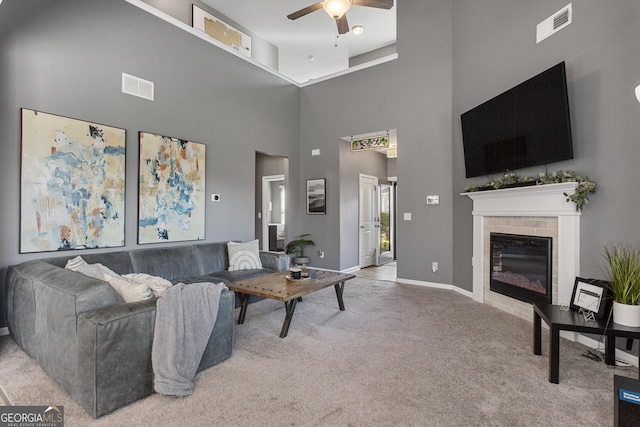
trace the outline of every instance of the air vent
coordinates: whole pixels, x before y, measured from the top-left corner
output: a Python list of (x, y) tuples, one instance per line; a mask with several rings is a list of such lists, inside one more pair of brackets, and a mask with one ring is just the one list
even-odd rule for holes
[(152, 101), (154, 100), (154, 83), (150, 81), (146, 80), (124, 73), (122, 73), (122, 92), (131, 95), (143, 98)]
[(553, 17), (553, 29), (555, 30), (559, 29), (562, 25), (570, 23), (569, 22), (570, 15), (569, 12), (569, 8), (565, 8), (567, 9), (564, 9), (558, 14)]
[(537, 25), (536, 34), (536, 43), (538, 43), (572, 23), (572, 2), (562, 9), (543, 21)]

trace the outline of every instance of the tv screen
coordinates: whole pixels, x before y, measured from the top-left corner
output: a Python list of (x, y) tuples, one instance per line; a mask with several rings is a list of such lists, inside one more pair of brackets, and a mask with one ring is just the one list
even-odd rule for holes
[(511, 89), (462, 114), (461, 118), (466, 177), (468, 178), (549, 163), (573, 158), (573, 154), (565, 66), (562, 62)]

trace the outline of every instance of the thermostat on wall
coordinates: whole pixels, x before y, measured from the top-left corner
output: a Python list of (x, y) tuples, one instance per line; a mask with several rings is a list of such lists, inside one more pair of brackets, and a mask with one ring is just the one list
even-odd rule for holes
[(439, 195), (427, 195), (426, 197), (426, 201), (427, 205), (435, 205), (439, 204)]

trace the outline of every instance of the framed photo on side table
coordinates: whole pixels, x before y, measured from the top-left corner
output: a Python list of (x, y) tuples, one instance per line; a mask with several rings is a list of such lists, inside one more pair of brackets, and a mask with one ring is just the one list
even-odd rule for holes
[(609, 313), (611, 302), (611, 296), (606, 282), (601, 280), (576, 277), (570, 304), (570, 309), (577, 311), (584, 310), (589, 311), (594, 313), (595, 318), (601, 319)]

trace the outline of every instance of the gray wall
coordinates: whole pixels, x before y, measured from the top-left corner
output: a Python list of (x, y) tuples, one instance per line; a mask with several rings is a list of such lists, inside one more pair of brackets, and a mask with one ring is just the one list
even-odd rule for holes
[[(206, 202), (206, 241), (221, 241), (229, 239), (252, 240), (255, 234), (255, 166), (256, 150), (290, 158), (298, 157), (299, 88), (155, 17), (123, 1), (79, 0), (60, 0), (53, 2), (34, 0), (5, 0), (0, 7), (0, 138), (4, 160), (0, 198), (0, 231), (4, 244), (0, 246), (0, 267), (53, 254), (19, 254), (20, 158), (20, 108), (24, 107), (65, 116), (126, 128), (126, 248), (137, 248), (138, 132), (144, 131), (196, 141), (207, 145), (206, 173), (206, 193), (221, 193), (222, 202)], [(156, 100), (152, 102), (121, 93), (121, 72), (132, 74), (155, 82)], [(295, 164), (289, 171), (293, 184), (291, 193), (292, 219), (298, 216), (298, 170)], [(78, 255), (99, 250), (77, 251)]]
[[(605, 278), (601, 254), (605, 244), (616, 241), (640, 244), (640, 229), (637, 225), (640, 199), (636, 194), (639, 175), (637, 163), (640, 158), (640, 105), (632, 92), (640, 82), (640, 3), (636, 0), (573, 0), (573, 24), (536, 45), (536, 25), (565, 6), (567, 0), (456, 0), (453, 4), (453, 181), (454, 245), (453, 258), (458, 264), (454, 272), (453, 284), (471, 291), (472, 275), (472, 236), (471, 201), (466, 197), (457, 195), (470, 183), (485, 182), (481, 179), (465, 179), (460, 122), (460, 114), (493, 97), (526, 79), (562, 61), (566, 63), (575, 159), (548, 165), (548, 170), (568, 169), (586, 175), (597, 183), (597, 193), (592, 196), (581, 217), (581, 276)], [(545, 167), (521, 170), (523, 175), (535, 175)]]
[[(381, 65), (303, 88), (301, 94), (300, 150), (301, 179), (325, 177), (327, 181), (327, 215), (301, 216), (301, 228), (312, 235), (319, 249), (325, 250), (325, 260), (319, 260), (314, 252), (310, 263), (340, 269), (353, 267), (354, 250), (341, 251), (341, 247), (353, 247), (353, 230), (342, 221), (343, 211), (353, 209), (352, 205), (340, 206), (341, 195), (338, 139), (342, 136), (360, 134), (387, 129), (398, 129), (399, 153), (397, 166), (399, 186), (398, 209), (401, 217), (404, 212), (412, 212), (412, 221), (398, 221), (398, 277), (433, 282), (452, 283), (452, 210), (451, 177), (452, 23), (452, 3), (448, 0), (405, 0), (398, 4), (398, 59)], [(426, 207), (426, 194), (439, 194), (442, 203), (436, 207)], [(440, 261), (439, 273), (432, 273), (428, 267), (431, 261)], [(310, 157), (312, 148), (321, 148), (321, 157)]]

